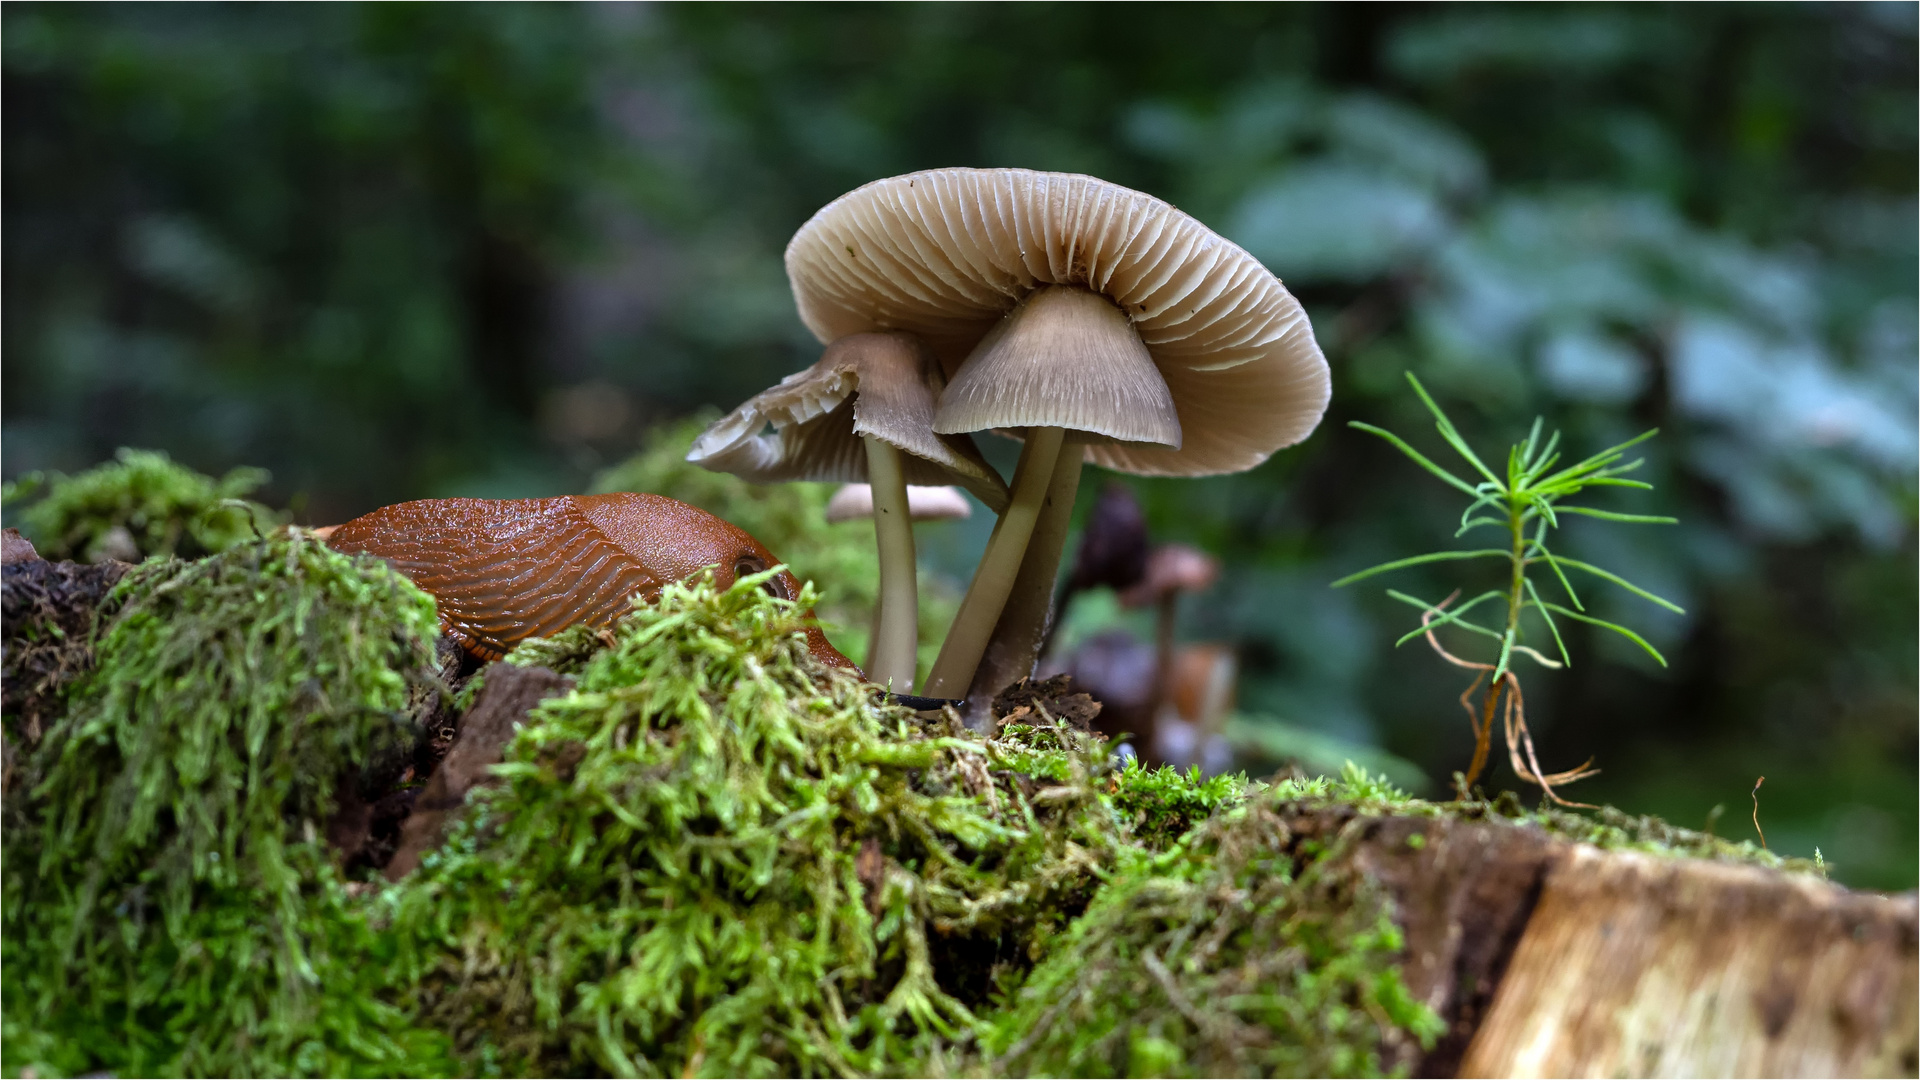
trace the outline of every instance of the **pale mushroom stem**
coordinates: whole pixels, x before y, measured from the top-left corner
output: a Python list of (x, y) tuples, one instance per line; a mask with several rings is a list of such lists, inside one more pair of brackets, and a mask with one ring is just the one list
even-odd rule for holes
[(1058, 455), (1044, 506), (1036, 522), (1011, 593), (966, 693), (969, 705), (965, 718), (969, 725), (985, 731), (990, 721), (990, 699), (1007, 686), (1032, 675), (1047, 636), (1053, 609), (1053, 594), (1085, 458), (1084, 444), (1067, 442)]
[(1049, 489), (1066, 431), (1058, 427), (1029, 428), (1014, 476), (1010, 501), (1006, 511), (1001, 515), (927, 681), (925, 693), (932, 697), (957, 698), (966, 692), (1009, 597)]
[(866, 670), (869, 679), (899, 694), (910, 693), (916, 668), (918, 608), (915, 547), (906, 484), (899, 450), (874, 436), (863, 436), (867, 454), (880, 582), (877, 610)]

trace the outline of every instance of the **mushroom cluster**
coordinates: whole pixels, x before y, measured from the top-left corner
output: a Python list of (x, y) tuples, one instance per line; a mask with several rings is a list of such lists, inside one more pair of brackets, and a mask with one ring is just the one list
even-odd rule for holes
[[(1329, 402), (1330, 374), (1301, 307), (1274, 275), (1246, 252), (1160, 199), (1091, 177), (1020, 170), (955, 168), (926, 171), (870, 183), (822, 208), (790, 241), (785, 262), (802, 321), (828, 349), (819, 363), (742, 405), (698, 439), (688, 459), (753, 480), (828, 479), (872, 482), (885, 608), (911, 574), (887, 572), (912, 551), (904, 483), (959, 483), (1000, 516), (923, 691), (929, 696), (979, 700), (1032, 671), (1046, 628), (1054, 583), (1083, 463), (1144, 476), (1204, 476), (1248, 470), (1313, 431)], [(854, 340), (886, 340), (889, 402), (887, 422), (869, 418), (868, 396), (883, 378), (837, 357)], [(905, 661), (874, 662), (868, 673), (900, 690), (911, 684), (912, 623), (883, 618), (888, 637), (875, 647)], [(1003, 483), (974, 448), (970, 435), (991, 430), (1024, 443), (1010, 484)], [(863, 436), (870, 453), (858, 454), (851, 435)]]

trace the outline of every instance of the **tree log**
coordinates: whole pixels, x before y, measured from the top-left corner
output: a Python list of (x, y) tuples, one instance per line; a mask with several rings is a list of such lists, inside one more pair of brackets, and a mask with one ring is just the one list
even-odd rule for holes
[(1440, 1014), (1447, 1028), (1433, 1048), (1398, 1064), (1421, 1076), (1913, 1076), (1920, 1062), (1919, 906), (1913, 893), (1890, 896), (1848, 890), (1815, 876), (1748, 864), (1599, 848), (1491, 816), (1481, 820), (1407, 815), (1369, 819), (1352, 810), (1313, 809), (1289, 825), (1302, 835), (1355, 835), (1353, 856), (1391, 894), (1406, 941), (1403, 972), (1410, 990)]
[(1916, 1066), (1916, 908), (1914, 896), (1890, 897), (1854, 892), (1815, 878), (1759, 868), (1570, 846), (1558, 854), (1489, 1012), (1460, 1066), (1462, 1076), (1913, 1076)]

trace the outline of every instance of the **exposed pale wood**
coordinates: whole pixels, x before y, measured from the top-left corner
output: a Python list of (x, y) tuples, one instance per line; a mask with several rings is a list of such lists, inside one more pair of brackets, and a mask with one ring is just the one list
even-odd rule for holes
[(1571, 844), (1551, 865), (1538, 902), (1460, 1069), (1468, 1076), (1913, 1076), (1916, 1066), (1916, 899), (1853, 892), (1810, 877), (1741, 866), (1598, 850)]

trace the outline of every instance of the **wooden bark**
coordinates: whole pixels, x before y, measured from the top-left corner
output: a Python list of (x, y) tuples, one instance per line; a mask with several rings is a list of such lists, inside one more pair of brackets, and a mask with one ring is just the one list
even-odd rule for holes
[(1899, 1076), (1915, 1072), (1916, 972), (1915, 900), (1856, 893), (1817, 879), (1751, 867), (1607, 852), (1576, 844), (1557, 857), (1494, 1001), (1461, 1066), (1462, 1076)]
[(1420, 1076), (1910, 1076), (1917, 1072), (1916, 1015), (1920, 1015), (1915, 896), (1858, 893), (1813, 877), (1739, 864), (1599, 849), (1495, 818), (1364, 817), (1348, 810), (1313, 810), (1289, 824), (1301, 836), (1348, 836), (1355, 859), (1389, 892), (1406, 939), (1403, 972), (1410, 990), (1439, 1013), (1447, 1028), (1435, 1047), (1398, 1063)]
[(498, 763), (529, 711), (545, 698), (566, 692), (575, 680), (541, 667), (521, 667), (498, 661), (484, 669), (484, 683), (472, 707), (461, 720), (459, 734), (439, 767), (435, 770), (402, 825), (399, 845), (384, 871), (388, 879), (396, 882), (416, 868), (421, 858), (441, 844), (448, 821), (463, 807), (471, 789), (497, 782), (489, 770)]

